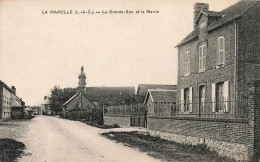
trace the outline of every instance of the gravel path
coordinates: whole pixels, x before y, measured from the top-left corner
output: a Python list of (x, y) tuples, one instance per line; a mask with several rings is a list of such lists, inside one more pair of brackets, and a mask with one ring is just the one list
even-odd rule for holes
[[(57, 162), (61, 161), (64, 162), (69, 161), (69, 162), (73, 161), (77, 162), (84, 161), (84, 162), (89, 161), (99, 161), (97, 162), (103, 161), (107, 162), (111, 161), (130, 162), (137, 162), (141, 161), (144, 162), (148, 161), (151, 162), (155, 161), (159, 161), (149, 156), (144, 153), (132, 148), (124, 146), (123, 144), (114, 142), (99, 135), (99, 134), (108, 130), (102, 130), (98, 128), (92, 127), (80, 122), (76, 121), (67, 120), (54, 117), (42, 116), (38, 116), (30, 121), (27, 133), (25, 133), (18, 139), (26, 145), (25, 155), (26, 153), (31, 156), (24, 156), (18, 160), (21, 161), (35, 161), (39, 162), (44, 161), (50, 162), (52, 161)], [(133, 129), (122, 129), (122, 131), (130, 131)]]

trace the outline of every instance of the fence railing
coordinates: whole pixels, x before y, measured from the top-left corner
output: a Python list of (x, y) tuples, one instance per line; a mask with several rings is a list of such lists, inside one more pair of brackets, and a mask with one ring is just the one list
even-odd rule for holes
[(127, 105), (122, 105), (118, 106), (114, 106), (106, 107), (104, 109), (104, 114), (107, 115), (130, 115), (131, 109), (131, 107)]
[(153, 116), (172, 116), (187, 117), (191, 117), (212, 118), (244, 118), (248, 116), (247, 100), (244, 101), (228, 101), (212, 102), (190, 103), (183, 103), (167, 105), (168, 104), (159, 103), (154, 105), (154, 112), (152, 112), (152, 113), (148, 111), (148, 115)]
[(146, 105), (142, 104), (137, 104), (139, 105), (126, 105), (114, 106), (104, 107), (104, 114), (107, 115), (127, 115), (144, 113), (146, 109)]
[(119, 115), (144, 114), (146, 111), (148, 116), (161, 117), (185, 117), (208, 118), (228, 118), (226, 119), (235, 118), (248, 118), (248, 111), (247, 100), (243, 100), (241, 101), (229, 101), (211, 102), (189, 103), (179, 103), (179, 104), (163, 102), (155, 102), (152, 106), (148, 106), (143, 104), (139, 105), (130, 105), (112, 106), (104, 108), (104, 115)]

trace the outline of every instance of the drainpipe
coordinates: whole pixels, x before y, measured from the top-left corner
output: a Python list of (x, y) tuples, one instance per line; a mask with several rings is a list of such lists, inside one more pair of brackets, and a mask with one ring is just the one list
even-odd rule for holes
[(237, 93), (238, 77), (238, 59), (237, 44), (237, 23), (234, 19), (235, 31), (235, 60), (233, 61), (235, 61), (234, 65), (235, 63), (234, 74), (234, 101), (235, 101), (234, 105), (235, 111), (234, 109), (235, 113), (235, 117), (237, 117), (237, 108), (238, 104), (237, 97)]

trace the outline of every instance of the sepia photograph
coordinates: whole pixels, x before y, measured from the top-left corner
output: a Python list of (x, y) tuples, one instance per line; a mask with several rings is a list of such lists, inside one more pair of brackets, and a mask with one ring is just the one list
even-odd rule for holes
[(260, 0), (114, 0), (0, 0), (0, 162), (18, 161), (25, 162), (154, 162), (160, 161), (179, 162), (260, 162)]

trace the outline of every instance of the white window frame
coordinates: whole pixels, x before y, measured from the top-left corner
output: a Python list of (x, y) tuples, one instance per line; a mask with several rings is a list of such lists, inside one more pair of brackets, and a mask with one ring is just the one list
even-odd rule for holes
[[(181, 89), (181, 105), (180, 109), (181, 108), (180, 112), (183, 113), (192, 113), (193, 109), (192, 111), (192, 87), (188, 87), (188, 88)], [(190, 98), (186, 98), (184, 97), (185, 95), (185, 91), (187, 92), (188, 90), (188, 97)], [(185, 98), (186, 100), (183, 99)]]
[[(225, 40), (224, 36), (221, 36), (217, 38), (217, 67), (220, 67), (225, 65)], [(220, 56), (221, 52), (223, 54), (222, 58), (224, 59), (220, 60), (221, 57)], [(223, 47), (220, 47), (221, 42), (222, 40)]]
[(185, 76), (191, 75), (190, 74), (190, 51), (186, 51), (184, 57), (184, 68)]
[(207, 49), (205, 44), (204, 44), (200, 46), (199, 47), (199, 72), (204, 72), (205, 71), (206, 63), (206, 59)]

